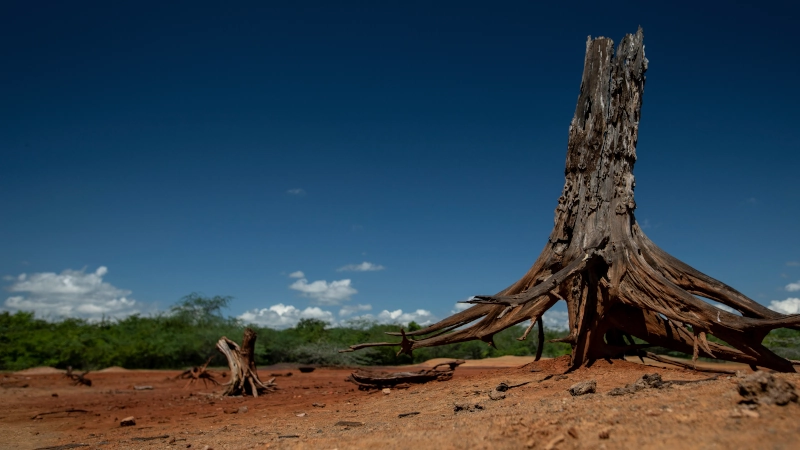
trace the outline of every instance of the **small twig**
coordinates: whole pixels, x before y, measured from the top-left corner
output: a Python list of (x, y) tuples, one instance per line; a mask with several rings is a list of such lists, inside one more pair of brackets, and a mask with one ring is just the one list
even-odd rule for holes
[(36, 448), (35, 450), (64, 450), (82, 447), (86, 447), (90, 446), (89, 444), (79, 443), (70, 443), (72, 444), (67, 444), (55, 446), (43, 447)]
[(146, 441), (169, 438), (169, 435), (158, 435), (160, 436), (140, 437), (132, 437), (131, 440), (134, 441)]
[(402, 418), (417, 415), (421, 413), (415, 411), (415, 412), (402, 413), (398, 415), (398, 418)]
[(32, 417), (32, 419), (35, 419), (41, 416), (62, 413), (86, 413), (90, 412), (86, 410), (70, 408), (71, 409), (55, 411), (39, 413)]
[(527, 381), (522, 383), (514, 385), (509, 385), (504, 382), (502, 382), (494, 389), (501, 392), (504, 392), (512, 388), (514, 388), (526, 385), (530, 383), (532, 381)]

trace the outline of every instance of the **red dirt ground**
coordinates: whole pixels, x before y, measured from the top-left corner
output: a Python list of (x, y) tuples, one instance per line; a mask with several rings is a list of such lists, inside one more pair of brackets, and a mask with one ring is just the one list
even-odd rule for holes
[[(800, 448), (800, 405), (761, 406), (751, 411), (738, 405), (737, 376), (723, 375), (712, 381), (642, 391), (627, 396), (607, 396), (607, 391), (633, 382), (645, 373), (660, 373), (665, 380), (698, 380), (714, 375), (679, 369), (654, 368), (626, 361), (602, 362), (564, 375), (567, 360), (561, 358), (512, 367), (459, 366), (452, 380), (413, 386), (404, 390), (363, 392), (343, 380), (352, 370), (324, 368), (305, 374), (284, 366), (260, 369), (260, 377), (268, 380), (270, 373), (293, 373), (289, 376), (275, 379), (281, 390), (258, 398), (220, 398), (221, 388), (197, 384), (184, 388), (186, 380), (171, 380), (179, 371), (105, 371), (87, 374), (93, 387), (74, 386), (62, 373), (0, 375), (0, 448), (32, 449), (69, 444), (88, 444), (85, 449), (239, 449), (260, 448), (323, 449), (406, 449), (410, 448), (543, 449), (624, 448), (637, 449), (795, 449)], [(575, 383), (592, 379), (597, 381), (597, 393), (573, 398), (566, 390)], [(504, 400), (489, 400), (488, 393), (501, 382), (516, 384), (528, 381), (527, 385), (511, 389)], [(483, 410), (454, 412), (455, 403), (482, 404)], [(120, 427), (120, 419), (134, 415), (136, 426)], [(799, 374), (776, 374), (797, 385)], [(134, 390), (134, 386), (152, 386), (152, 390)], [(397, 415), (411, 412), (418, 414), (401, 418)], [(85, 412), (62, 412), (74, 408)], [(357, 423), (348, 425), (336, 424), (341, 421)], [(220, 378), (221, 370), (212, 371)]]

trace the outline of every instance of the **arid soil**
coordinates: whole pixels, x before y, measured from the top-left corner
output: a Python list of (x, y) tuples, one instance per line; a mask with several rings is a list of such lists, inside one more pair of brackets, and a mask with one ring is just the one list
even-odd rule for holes
[[(759, 406), (753, 410), (739, 404), (736, 375), (721, 375), (712, 380), (610, 397), (607, 392), (634, 382), (644, 374), (659, 373), (664, 380), (703, 380), (715, 374), (653, 367), (627, 361), (597, 361), (593, 366), (565, 374), (568, 360), (561, 358), (520, 365), (521, 359), (506, 359), (459, 366), (452, 380), (387, 391), (360, 391), (344, 379), (353, 370), (320, 368), (311, 373), (301, 373), (291, 366), (261, 368), (260, 378), (269, 379), (272, 373), (293, 375), (275, 378), (281, 390), (258, 398), (220, 398), (221, 388), (173, 379), (180, 371), (129, 371), (119, 368), (88, 374), (92, 387), (76, 386), (61, 373), (45, 370), (0, 375), (0, 448), (32, 449), (71, 444), (88, 444), (77, 448), (122, 449), (212, 449), (280, 448), (315, 449), (439, 449), (460, 448), (515, 449), (638, 448), (727, 449), (800, 449), (800, 407), (796, 402), (785, 406)], [(567, 390), (575, 383), (596, 380), (596, 393), (573, 397)], [(502, 381), (510, 385), (527, 384), (504, 391), (505, 398), (493, 400), (488, 396)], [(775, 374), (795, 385), (800, 381), (799, 374)], [(136, 425), (122, 427), (121, 419), (134, 416)], [(211, 371), (221, 380), (222, 369)]]

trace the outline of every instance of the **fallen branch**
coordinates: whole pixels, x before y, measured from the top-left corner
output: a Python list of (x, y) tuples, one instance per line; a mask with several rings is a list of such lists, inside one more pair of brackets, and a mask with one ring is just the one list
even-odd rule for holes
[(160, 436), (140, 437), (134, 437), (130, 439), (133, 441), (148, 441), (153, 440), (164, 439), (169, 438), (169, 435), (158, 435)]
[(495, 386), (495, 390), (500, 392), (504, 392), (510, 389), (523, 386), (528, 384), (532, 382), (531, 381), (528, 381), (514, 385), (510, 385), (504, 382), (501, 382), (496, 388)]
[[(355, 371), (345, 380), (357, 384), (360, 390), (382, 389), (388, 387), (398, 387), (402, 384), (419, 384), (426, 383), (430, 381), (446, 381), (452, 378), (455, 368), (466, 361), (461, 360), (438, 364), (430, 369), (425, 369), (414, 372), (397, 372), (393, 373), (365, 371)], [(444, 369), (438, 369), (444, 366), (448, 367)]]
[(43, 447), (36, 448), (35, 450), (64, 450), (82, 447), (86, 447), (90, 446), (89, 444), (81, 443), (70, 443), (72, 444), (67, 444), (55, 446)]
[(697, 380), (664, 380), (663, 382), (668, 385), (683, 385), (697, 383), (710, 381), (714, 381), (718, 379), (718, 376), (711, 377)]
[(646, 357), (656, 361), (677, 366), (683, 368), (700, 372), (734, 374), (737, 372), (733, 370), (719, 369), (698, 367), (694, 364), (685, 363), (666, 358), (651, 352), (645, 352), (644, 355)]
[(54, 411), (39, 413), (32, 417), (32, 420), (39, 418), (40, 416), (56, 414), (61, 413), (88, 413), (89, 411), (81, 409), (77, 409), (72, 408), (65, 410)]

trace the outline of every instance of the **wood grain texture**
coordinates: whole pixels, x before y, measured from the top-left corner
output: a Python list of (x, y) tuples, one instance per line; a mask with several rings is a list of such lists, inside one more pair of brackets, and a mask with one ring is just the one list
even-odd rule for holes
[(227, 359), (232, 377), (226, 385), (223, 395), (229, 396), (242, 395), (251, 395), (257, 398), (259, 394), (276, 390), (277, 386), (274, 382), (274, 377), (264, 383), (259, 379), (254, 359), (254, 350), (257, 334), (250, 328), (245, 328), (241, 347), (233, 341), (224, 336), (217, 342), (216, 347)]

